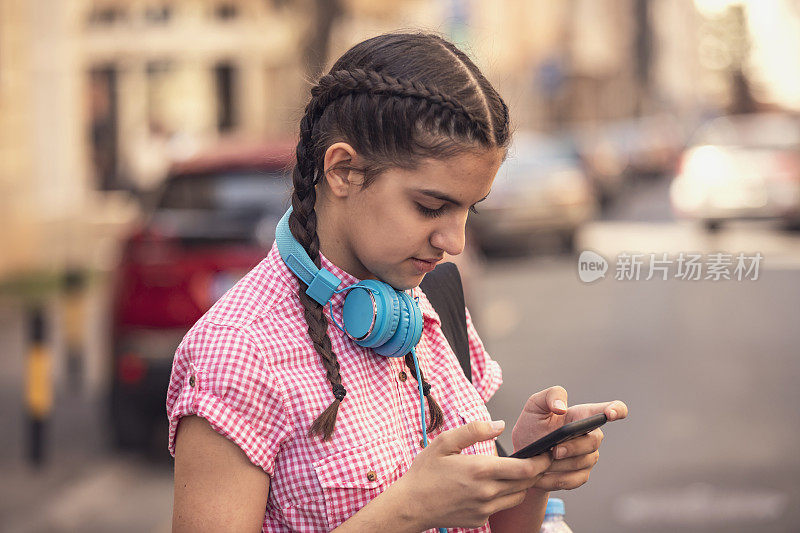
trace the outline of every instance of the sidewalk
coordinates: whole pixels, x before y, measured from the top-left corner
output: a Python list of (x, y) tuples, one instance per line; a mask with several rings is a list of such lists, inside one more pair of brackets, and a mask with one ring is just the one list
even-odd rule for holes
[(57, 396), (51, 421), (46, 436), (46, 462), (39, 470), (28, 464), (25, 447), (26, 428), (24, 424), (20, 386), (4, 379), (0, 391), (0, 417), (5, 431), (0, 432), (0, 532), (18, 533), (41, 532), (105, 532), (109, 531), (152, 532), (170, 531), (171, 525), (172, 495), (172, 469), (169, 463), (155, 464), (133, 453), (116, 453), (110, 449), (106, 432), (103, 428), (104, 415), (99, 402), (62, 393)]
[(12, 533), (63, 532), (166, 532), (171, 531), (172, 491), (172, 474), (168, 469), (157, 467), (134, 458), (106, 456), (86, 463), (54, 466), (38, 473), (23, 465), (18, 464), (9, 469), (3, 468), (3, 486), (0, 496), (3, 508), (0, 512), (0, 531)]

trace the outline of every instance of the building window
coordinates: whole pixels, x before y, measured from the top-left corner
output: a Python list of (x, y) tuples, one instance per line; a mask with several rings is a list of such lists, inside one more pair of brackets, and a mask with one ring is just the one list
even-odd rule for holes
[(167, 5), (162, 5), (158, 6), (149, 6), (145, 8), (144, 14), (144, 18), (147, 23), (157, 25), (162, 25), (168, 23), (172, 16), (172, 7)]
[(236, 69), (231, 63), (220, 63), (214, 68), (217, 108), (217, 128), (220, 133), (229, 132), (235, 128), (235, 118), (236, 114), (234, 92), (236, 80)]
[(95, 6), (90, 10), (88, 18), (88, 24), (91, 26), (109, 26), (126, 22), (127, 20), (127, 12), (122, 6), (110, 6)]
[(239, 14), (237, 6), (231, 3), (221, 3), (216, 6), (215, 11), (215, 16), (217, 19), (225, 21), (232, 20), (238, 17)]

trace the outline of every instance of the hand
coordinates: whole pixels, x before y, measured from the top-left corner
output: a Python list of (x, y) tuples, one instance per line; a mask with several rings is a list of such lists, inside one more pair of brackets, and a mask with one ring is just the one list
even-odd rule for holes
[(489, 516), (501, 510), (519, 505), (525, 498), (529, 489), (537, 482), (552, 462), (552, 458), (547, 454), (523, 460), (484, 455), (462, 455), (461, 450), (476, 443), (491, 439), (502, 433), (504, 426), (493, 430), (489, 422), (474, 421), (442, 433), (417, 455), (408, 471), (395, 483), (407, 508), (414, 509), (414, 519), (419, 520), (420, 531), (436, 527), (480, 527), (488, 521)]
[[(604, 412), (609, 421), (626, 418), (628, 413), (627, 405), (621, 401), (577, 405), (567, 409), (567, 392), (563, 387), (554, 386), (532, 395), (528, 400), (512, 431), (512, 440), (515, 452), (565, 424)], [(599, 459), (599, 447), (603, 439), (603, 431), (598, 428), (585, 435), (574, 438), (559, 445), (549, 453), (554, 460), (544, 475), (540, 477), (534, 485), (538, 490), (549, 491), (564, 489), (569, 490), (581, 486), (588, 480), (590, 472)]]

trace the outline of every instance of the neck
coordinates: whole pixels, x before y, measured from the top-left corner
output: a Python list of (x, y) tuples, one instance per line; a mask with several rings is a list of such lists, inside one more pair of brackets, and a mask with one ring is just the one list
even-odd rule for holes
[(375, 278), (356, 257), (345, 235), (336, 229), (343, 227), (342, 218), (338, 209), (325, 200), (323, 196), (319, 196), (315, 209), (317, 216), (317, 231), (321, 253), (331, 262), (349, 274), (361, 280)]

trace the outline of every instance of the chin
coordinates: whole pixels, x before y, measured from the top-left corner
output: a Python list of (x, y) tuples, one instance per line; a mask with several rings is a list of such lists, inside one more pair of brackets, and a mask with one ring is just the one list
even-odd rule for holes
[(424, 278), (425, 274), (419, 275), (391, 275), (385, 276), (377, 275), (380, 280), (390, 285), (397, 290), (402, 290), (400, 291), (411, 289), (418, 286)]
[(421, 277), (420, 280), (415, 282), (416, 281), (402, 280), (391, 280), (393, 281), (386, 280), (382, 280), (387, 283), (397, 290), (403, 291), (406, 290), (411, 289), (415, 287), (421, 282)]

